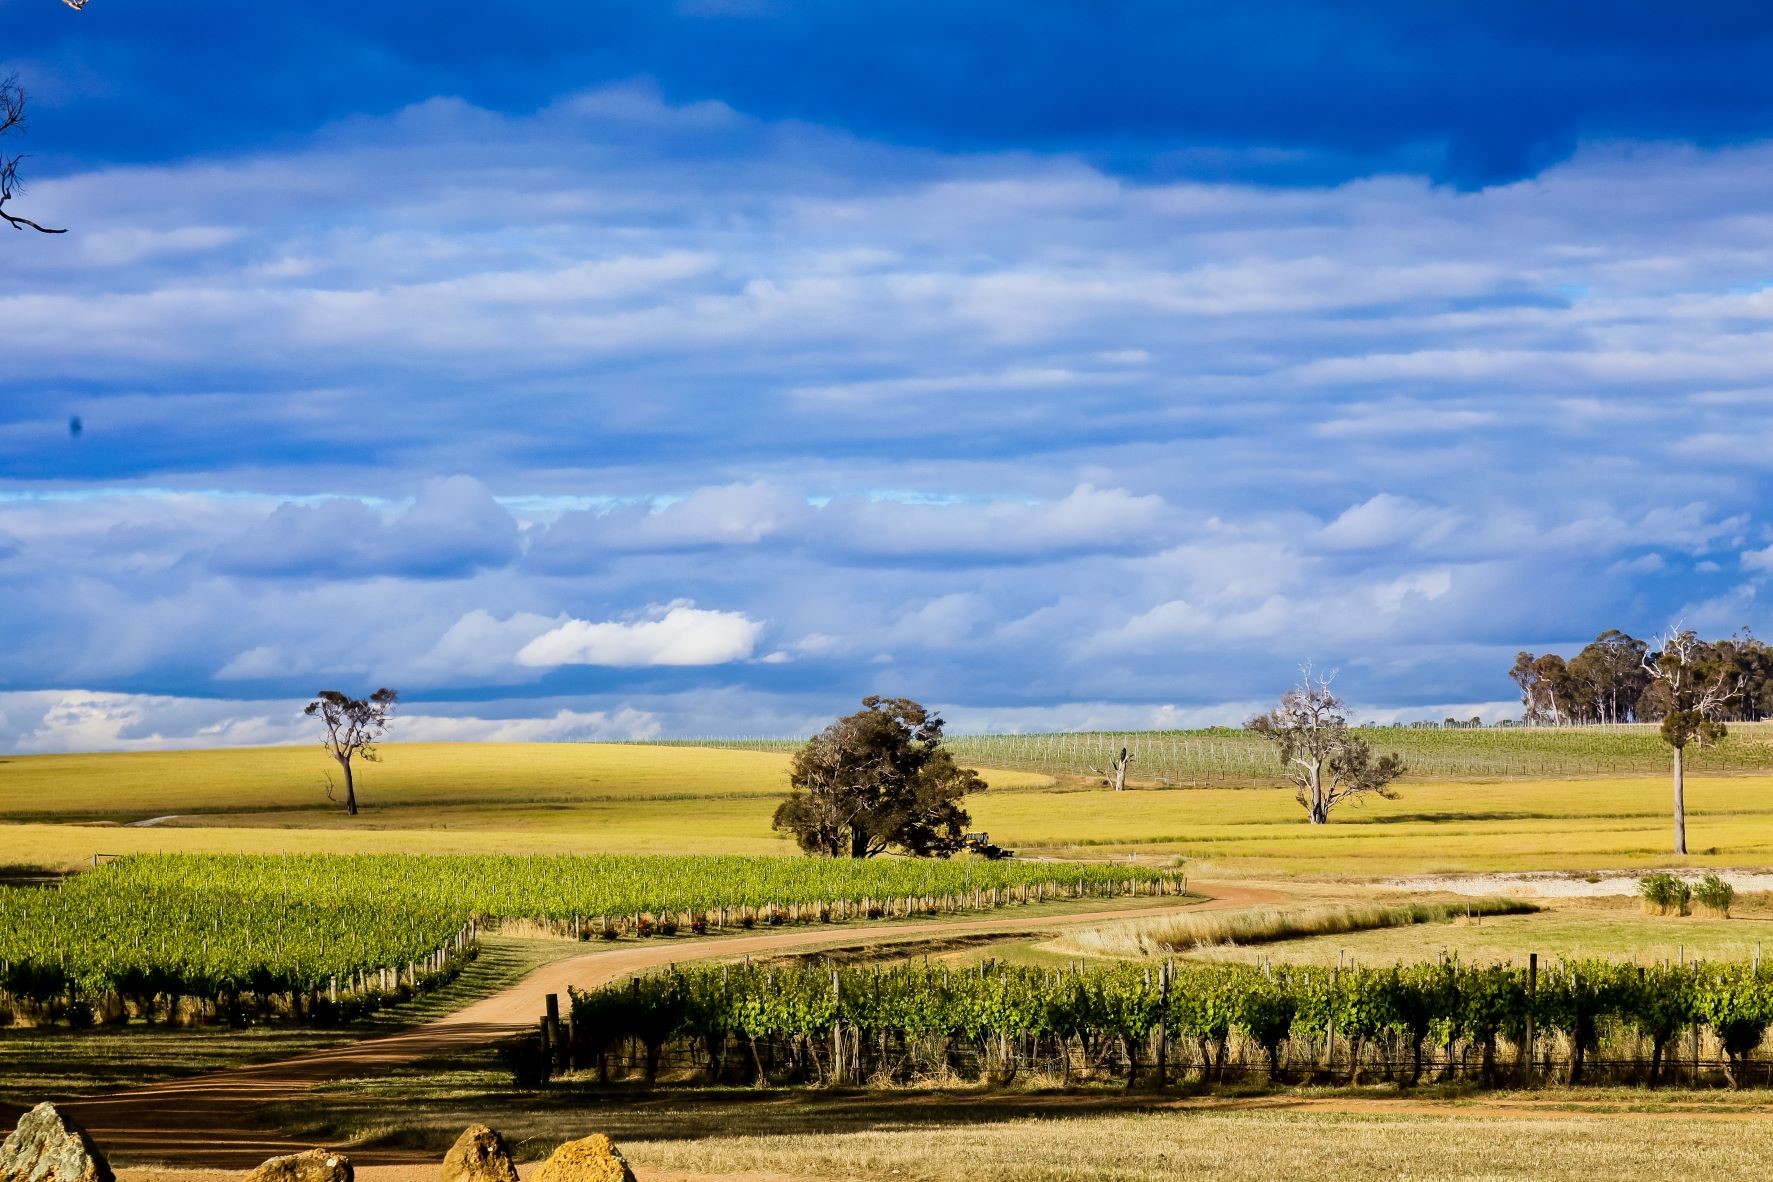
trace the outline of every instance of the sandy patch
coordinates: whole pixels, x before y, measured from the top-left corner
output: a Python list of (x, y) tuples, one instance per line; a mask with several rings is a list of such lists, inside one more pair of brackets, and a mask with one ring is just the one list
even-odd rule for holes
[[(1427, 876), (1382, 880), (1375, 884), (1387, 889), (1417, 893), (1442, 892), (1472, 896), (1511, 896), (1533, 898), (1581, 898), (1637, 895), (1639, 878), (1655, 871), (1646, 869), (1632, 872), (1536, 872)], [(1751, 870), (1718, 870), (1717, 875), (1742, 893), (1773, 891), (1773, 871)], [(1667, 872), (1695, 882), (1708, 871), (1670, 868)]]

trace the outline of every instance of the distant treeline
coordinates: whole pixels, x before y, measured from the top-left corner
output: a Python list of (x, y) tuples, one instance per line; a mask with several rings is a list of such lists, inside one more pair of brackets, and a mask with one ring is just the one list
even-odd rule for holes
[[(1519, 653), (1509, 675), (1521, 690), (1527, 723), (1576, 724), (1654, 722), (1665, 716), (1674, 705), (1669, 682), (1652, 674), (1659, 662), (1665, 660), (1664, 647), (1609, 628), (1569, 660), (1557, 654)], [(1719, 709), (1716, 717), (1725, 721), (1753, 721), (1773, 715), (1773, 648), (1745, 630), (1723, 640), (1696, 640), (1689, 661), (1692, 684), (1722, 683), (1739, 688)]]

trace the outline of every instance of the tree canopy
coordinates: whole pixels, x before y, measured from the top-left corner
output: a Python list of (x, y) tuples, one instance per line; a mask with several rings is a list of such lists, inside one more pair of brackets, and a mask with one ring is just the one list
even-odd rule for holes
[[(356, 815), (358, 811), (352, 760), (360, 755), (367, 763), (377, 761), (378, 755), (374, 745), (387, 730), (398, 698), (396, 690), (383, 687), (377, 690), (366, 699), (356, 699), (336, 690), (323, 690), (303, 708), (306, 716), (320, 718), (326, 730), (323, 747), (340, 766), (344, 777), (344, 804), (348, 815)], [(329, 776), (327, 783), (328, 797), (333, 798), (333, 787)]]
[[(1708, 641), (1686, 631), (1678, 653), (1668, 648), (1665, 637), (1654, 646), (1617, 629), (1608, 629), (1569, 660), (1556, 653), (1519, 652), (1509, 675), (1521, 690), (1525, 722), (1548, 724), (1657, 722), (1690, 707), (1681, 701), (1683, 686), (1728, 684), (1737, 691), (1729, 699), (1708, 704), (1708, 717), (1719, 722), (1755, 720), (1773, 712), (1773, 649), (1745, 629), (1729, 637)], [(1677, 677), (1663, 676), (1678, 664), (1683, 672)]]
[(961, 848), (970, 818), (960, 803), (967, 793), (985, 790), (986, 785), (974, 771), (958, 766), (942, 743), (944, 721), (911, 699), (871, 696), (862, 700), (862, 709), (835, 721), (795, 754), (791, 770), (792, 795), (776, 810), (774, 828), (792, 833), (804, 851), (822, 856), (866, 858), (894, 849), (918, 856), (947, 856)]
[(1297, 786), (1297, 797), (1312, 824), (1326, 824), (1333, 807), (1347, 799), (1369, 794), (1389, 798), (1396, 795), (1390, 785), (1407, 770), (1397, 754), (1375, 756), (1369, 744), (1349, 727), (1344, 702), (1332, 691), (1329, 677), (1314, 678), (1309, 667), (1305, 668), (1300, 685), (1288, 690), (1274, 710), (1248, 720), (1245, 728), (1275, 743), (1283, 774)]

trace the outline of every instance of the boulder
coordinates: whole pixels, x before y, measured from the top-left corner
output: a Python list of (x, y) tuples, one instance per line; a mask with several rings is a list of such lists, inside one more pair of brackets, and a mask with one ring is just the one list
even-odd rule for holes
[(315, 1148), (294, 1154), (270, 1158), (246, 1175), (245, 1182), (353, 1182), (354, 1171), (349, 1158), (337, 1152), (320, 1148)]
[(16, 1128), (0, 1145), (0, 1182), (113, 1182), (112, 1170), (82, 1128), (59, 1113), (55, 1106), (47, 1102), (38, 1105), (21, 1117)]
[(607, 1135), (595, 1134), (589, 1137), (563, 1143), (534, 1175), (532, 1182), (635, 1182), (635, 1178), (625, 1159)]
[(444, 1157), (442, 1168), (442, 1182), (518, 1182), (518, 1173), (502, 1136), (490, 1127), (476, 1124), (466, 1128)]

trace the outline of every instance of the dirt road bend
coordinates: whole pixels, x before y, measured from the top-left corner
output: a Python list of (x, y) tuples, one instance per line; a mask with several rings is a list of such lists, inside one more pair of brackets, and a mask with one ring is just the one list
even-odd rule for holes
[[(296, 1102), (316, 1086), (339, 1080), (370, 1077), (502, 1038), (532, 1026), (542, 1014), (548, 993), (566, 996), (569, 985), (588, 989), (638, 972), (684, 962), (969, 935), (1023, 935), (1083, 924), (1264, 905), (1286, 898), (1277, 891), (1228, 884), (1194, 884), (1206, 901), (1068, 914), (1044, 913), (1037, 907), (977, 917), (838, 929), (811, 928), (705, 939), (617, 945), (548, 964), (510, 988), (414, 1029), (270, 1063), (255, 1064), (70, 1102), (65, 1109), (90, 1132), (97, 1144), (118, 1163), (235, 1170), (251, 1168), (270, 1156), (310, 1147), (263, 1126), (259, 1110), (267, 1104)], [(354, 1162), (391, 1165), (430, 1159), (411, 1150), (366, 1148), (350, 1150)]]

